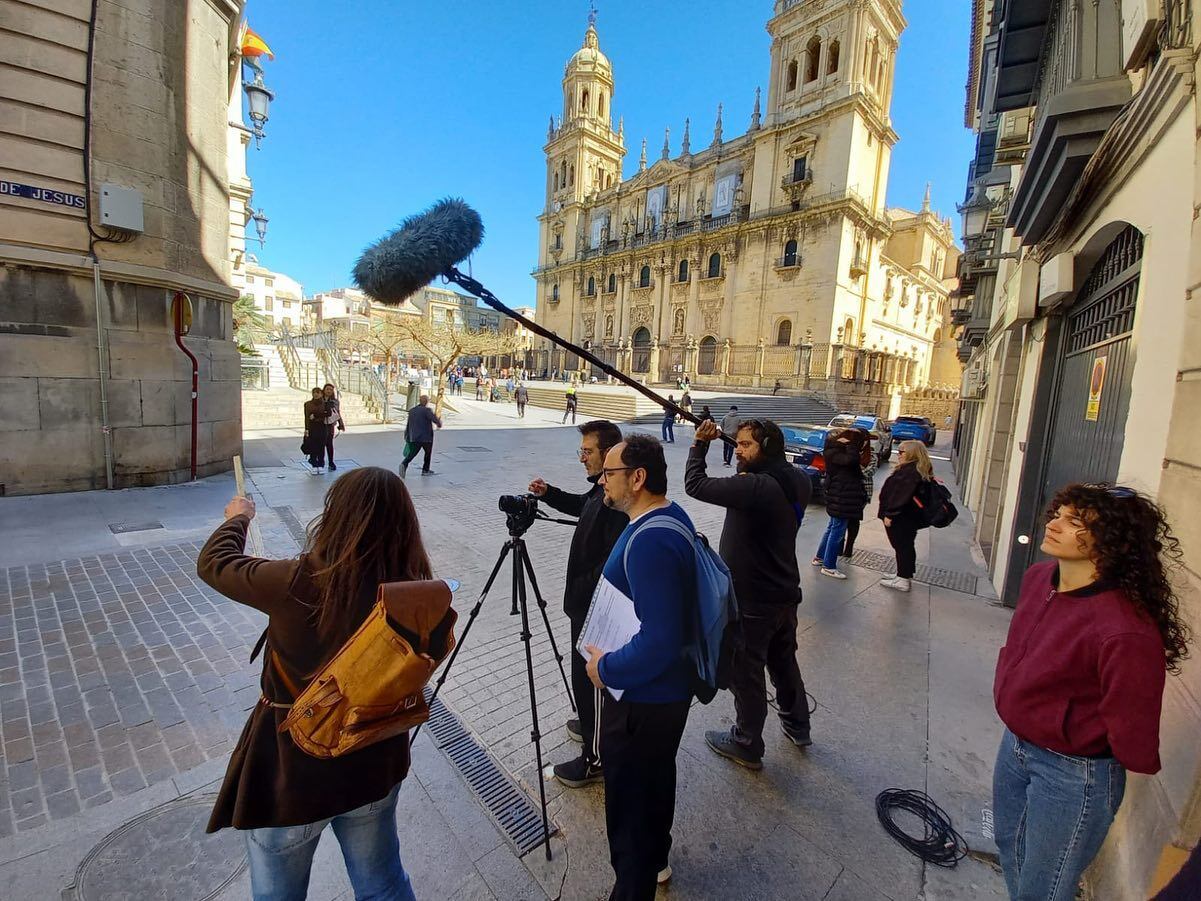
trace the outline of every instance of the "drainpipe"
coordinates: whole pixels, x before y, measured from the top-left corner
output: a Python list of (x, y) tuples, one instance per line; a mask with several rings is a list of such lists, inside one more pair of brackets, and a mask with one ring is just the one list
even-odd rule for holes
[(111, 491), (114, 487), (113, 452), (111, 428), (109, 424), (107, 390), (108, 370), (102, 311), (102, 301), (104, 297), (98, 257), (93, 250), (92, 255), (98, 361), (98, 378), (100, 394), (100, 407), (101, 427), (103, 438), (106, 479), (106, 488)]
[(183, 344), (182, 337), (189, 332), (192, 320), (192, 307), (190, 299), (186, 293), (177, 290), (172, 301), (172, 310), (174, 325), (175, 341), (180, 350), (188, 357), (191, 363), (191, 438), (190, 461), (190, 480), (195, 481), (197, 476), (198, 362), (196, 356)]

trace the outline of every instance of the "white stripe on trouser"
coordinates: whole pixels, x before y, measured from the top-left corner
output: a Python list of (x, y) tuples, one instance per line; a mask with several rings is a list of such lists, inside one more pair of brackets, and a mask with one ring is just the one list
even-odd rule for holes
[(600, 717), (603, 700), (603, 694), (602, 690), (594, 687), (594, 721), (593, 752), (597, 764), (599, 765), (601, 760), (599, 740), (600, 736)]

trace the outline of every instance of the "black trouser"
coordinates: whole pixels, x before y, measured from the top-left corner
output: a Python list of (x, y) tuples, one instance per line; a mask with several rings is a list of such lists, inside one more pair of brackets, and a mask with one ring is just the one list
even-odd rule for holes
[(893, 518), (891, 526), (886, 526), (887, 536), (895, 552), (897, 567), (897, 577), (910, 579), (915, 575), (916, 563), (915, 541), (918, 530), (917, 525), (910, 520)]
[(563, 423), (566, 423), (568, 415), (571, 415), (572, 424), (575, 424), (576, 420), (576, 402), (573, 400), (567, 402), (563, 418)]
[(430, 464), (433, 442), (429, 441), (427, 442), (410, 442), (411, 446), (409, 454), (404, 459), (402, 463), (402, 467), (407, 467), (417, 455), (419, 451), (424, 451), (424, 456), (422, 468), (423, 471), (430, 471)]
[(847, 520), (847, 527), (842, 556), (849, 557), (853, 556), (854, 544), (860, 529), (861, 521), (855, 519)]
[(722, 441), (723, 464), (730, 464), (733, 458), (735, 449), (734, 445), (724, 441)]
[(731, 679), (736, 711), (735, 738), (756, 757), (762, 757), (764, 750), (762, 734), (767, 712), (765, 667), (775, 690), (780, 719), (788, 731), (801, 732), (809, 730), (810, 720), (806, 691), (796, 658), (797, 604), (760, 604), (740, 602), (744, 646), (734, 659)]
[(332, 466), (335, 463), (334, 458), (334, 440), (336, 429), (336, 425), (327, 425), (327, 432), (325, 440), (324, 448), (328, 464)]
[(517, 401), (517, 410), (519, 417), (524, 417), (525, 413), (526, 403), (528, 402), (522, 401)]
[(325, 466), (325, 456), (327, 444), (330, 440), (329, 427), (323, 423), (314, 423), (309, 425), (309, 464), (315, 468)]
[[(588, 676), (586, 669), (587, 662), (575, 649), (579, 641), (587, 611), (578, 617), (570, 617), (571, 635), (571, 683), (583, 740), (583, 756), (593, 764), (598, 761), (597, 743), (597, 711), (598, 693)], [(599, 701), (603, 705), (605, 697), (604, 693), (600, 693)]]
[(689, 700), (658, 704), (615, 701), (609, 697), (600, 712), (600, 747), (604, 775), (606, 822), (611, 862), (617, 878), (609, 901), (649, 901), (655, 896), (657, 872), (668, 864), (676, 793), (676, 757), (689, 711)]

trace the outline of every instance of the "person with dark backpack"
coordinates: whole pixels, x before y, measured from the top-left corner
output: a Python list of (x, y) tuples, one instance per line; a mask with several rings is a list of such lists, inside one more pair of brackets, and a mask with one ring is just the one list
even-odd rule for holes
[(796, 659), (797, 610), (802, 598), (795, 540), (812, 489), (805, 474), (786, 460), (783, 434), (774, 422), (749, 419), (740, 421), (736, 435), (737, 476), (716, 479), (707, 475), (706, 456), (710, 443), (722, 434), (712, 420), (700, 424), (690, 452), (685, 475), (685, 493), (699, 500), (727, 508), (719, 550), (731, 572), (741, 625), (741, 647), (735, 647), (730, 686), (735, 700), (736, 722), (730, 730), (708, 731), (705, 736), (708, 746), (716, 753), (750, 769), (761, 769), (765, 746), (762, 733), (767, 714), (765, 670), (774, 684), (782, 731), (798, 748), (810, 745), (810, 716), (805, 686)]
[(920, 530), (929, 526), (918, 501), (934, 478), (932, 463), (922, 441), (908, 440), (901, 443), (898, 453), (898, 463), (881, 488), (878, 511), (878, 517), (883, 521), (887, 536), (896, 556), (897, 572), (895, 576), (881, 580), (881, 586), (908, 593), (916, 568), (916, 536)]

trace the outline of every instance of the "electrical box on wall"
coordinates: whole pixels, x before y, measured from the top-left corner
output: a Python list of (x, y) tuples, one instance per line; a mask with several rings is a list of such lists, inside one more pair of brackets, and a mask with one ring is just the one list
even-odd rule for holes
[(1121, 0), (1123, 38), (1122, 51), (1125, 70), (1130, 71), (1141, 67), (1153, 45), (1160, 25), (1160, 14), (1161, 0)]
[(140, 233), (144, 232), (143, 198), (140, 191), (106, 183), (100, 188), (100, 224), (109, 228), (130, 232)]

